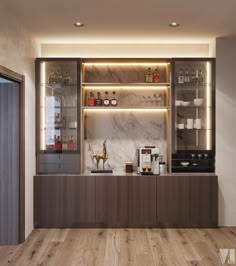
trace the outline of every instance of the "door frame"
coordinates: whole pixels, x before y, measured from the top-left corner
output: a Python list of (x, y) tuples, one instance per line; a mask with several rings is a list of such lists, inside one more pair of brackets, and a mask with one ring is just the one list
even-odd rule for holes
[(6, 78), (16, 82), (19, 84), (19, 139), (19, 243), (20, 243), (24, 242), (25, 238), (25, 79), (24, 75), (22, 75), (11, 70), (5, 67), (0, 65), (0, 75), (4, 78)]

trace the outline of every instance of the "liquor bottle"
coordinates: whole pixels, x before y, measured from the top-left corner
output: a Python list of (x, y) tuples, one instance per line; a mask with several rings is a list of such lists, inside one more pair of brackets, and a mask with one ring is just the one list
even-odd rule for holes
[(49, 76), (49, 84), (52, 84), (50, 85), (55, 84), (55, 78), (56, 78), (55, 74), (53, 70), (51, 70)]
[(101, 93), (99, 92), (97, 92), (97, 98), (95, 100), (95, 106), (102, 106), (103, 104), (103, 100), (101, 98)]
[(145, 76), (145, 81), (148, 83), (152, 83), (153, 81), (153, 75), (151, 69), (152, 68), (148, 68), (148, 70)]
[(62, 81), (63, 77), (61, 73), (61, 71), (59, 68), (56, 73), (56, 75), (55, 80), (57, 84), (62, 84)]
[(160, 77), (157, 69), (155, 69), (153, 76), (153, 82), (156, 83), (160, 82)]
[(64, 137), (62, 144), (62, 148), (63, 150), (67, 150), (68, 148), (67, 137)]
[(63, 77), (63, 83), (66, 85), (70, 84), (71, 79), (68, 72), (66, 71), (64, 76)]
[(87, 105), (90, 106), (94, 106), (95, 105), (95, 101), (93, 92), (90, 92), (89, 95), (87, 102)]
[(63, 116), (62, 121), (62, 128), (65, 129), (66, 129), (66, 118), (67, 117)]
[(191, 78), (191, 84), (194, 85), (196, 81), (196, 76), (195, 69), (192, 69)]
[(104, 101), (103, 99), (103, 105), (107, 107), (110, 106), (110, 102), (107, 90), (105, 93)]
[(55, 150), (61, 150), (62, 149), (62, 145), (61, 141), (60, 136), (58, 136), (56, 137)]
[(181, 68), (180, 67), (178, 79), (178, 84), (184, 84), (184, 80), (183, 69)]
[(71, 139), (68, 143), (68, 149), (70, 150), (74, 150), (75, 148), (75, 143), (73, 138), (73, 134), (71, 137)]
[(118, 105), (118, 101), (116, 97), (116, 92), (114, 91), (113, 90), (112, 95), (113, 93), (111, 101), (111, 106), (117, 106)]
[(198, 73), (199, 77), (199, 83), (202, 84), (203, 84), (204, 80), (202, 71), (203, 70), (199, 69), (199, 75)]
[(189, 83), (190, 81), (189, 72), (187, 67), (185, 70), (184, 83)]

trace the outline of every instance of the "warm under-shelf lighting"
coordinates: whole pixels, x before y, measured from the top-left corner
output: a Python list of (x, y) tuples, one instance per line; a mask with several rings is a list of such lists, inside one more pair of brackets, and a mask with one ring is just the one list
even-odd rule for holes
[[(206, 107), (207, 105), (206, 112), (206, 127), (207, 129), (211, 129), (211, 93), (211, 66), (210, 62), (207, 62), (206, 65)], [(211, 149), (211, 132), (210, 130), (206, 130), (206, 149), (209, 150)]]
[(121, 108), (113, 107), (95, 108), (83, 107), (83, 110), (87, 112), (118, 112), (137, 112), (166, 112), (168, 109), (164, 107), (163, 108), (159, 107), (161, 108)]
[(101, 86), (96, 86), (88, 85), (90, 86), (85, 85), (82, 87), (87, 90), (107, 90), (112, 89), (112, 90), (116, 89), (120, 89), (137, 90), (146, 90), (144, 91), (151, 90), (164, 90), (168, 89), (168, 86), (149, 86), (147, 83), (147, 86), (137, 86), (133, 85), (127, 86), (118, 85), (112, 86), (105, 86), (107, 85)]
[(171, 63), (167, 62), (160, 63), (156, 62), (157, 63), (153, 62), (101, 62), (84, 62), (83, 64), (86, 66), (91, 66), (95, 65), (100, 66), (117, 66), (154, 66), (165, 67), (169, 65)]
[[(40, 70), (41, 76), (41, 80), (42, 86), (40, 98), (40, 105), (42, 106), (46, 106), (45, 104), (45, 100), (46, 86), (45, 88), (46, 80), (46, 66), (45, 62), (42, 62), (41, 65), (41, 72)], [(43, 131), (41, 132), (40, 141), (40, 150), (44, 150), (45, 148), (45, 131)], [(45, 128), (45, 108), (42, 108), (41, 117), (41, 127), (44, 128)]]

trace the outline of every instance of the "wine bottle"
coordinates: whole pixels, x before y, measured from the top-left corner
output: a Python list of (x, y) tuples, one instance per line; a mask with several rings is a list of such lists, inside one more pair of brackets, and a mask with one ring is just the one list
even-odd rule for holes
[(118, 101), (116, 97), (116, 93), (114, 90), (112, 93), (113, 95), (111, 101), (111, 106), (117, 106), (118, 105)]
[(153, 82), (156, 83), (160, 82), (160, 77), (157, 69), (155, 69), (153, 76)]
[(101, 98), (101, 93), (99, 92), (97, 92), (97, 98), (95, 100), (95, 106), (102, 106), (103, 104), (103, 100)]
[(108, 97), (108, 93), (106, 90), (105, 95), (103, 102), (103, 105), (107, 107), (110, 106), (109, 95)]
[(152, 83), (153, 81), (153, 75), (151, 69), (152, 68), (148, 68), (148, 70), (145, 77), (145, 81), (148, 83)]

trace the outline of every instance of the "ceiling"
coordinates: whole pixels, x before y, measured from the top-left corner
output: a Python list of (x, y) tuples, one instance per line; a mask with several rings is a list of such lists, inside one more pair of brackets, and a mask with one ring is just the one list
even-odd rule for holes
[[(207, 42), (216, 37), (236, 36), (236, 0), (200, 0), (196, 1), (190, 0), (148, 0), (142, 1), (130, 0), (41, 0), (2, 0), (11, 10), (39, 40), (42, 43), (145, 43), (168, 42)], [(81, 21), (86, 25), (82, 28), (77, 28), (72, 25), (77, 21)], [(171, 28), (167, 25), (173, 21), (180, 23), (180, 27)]]

